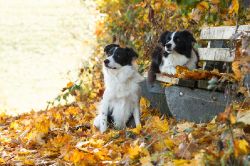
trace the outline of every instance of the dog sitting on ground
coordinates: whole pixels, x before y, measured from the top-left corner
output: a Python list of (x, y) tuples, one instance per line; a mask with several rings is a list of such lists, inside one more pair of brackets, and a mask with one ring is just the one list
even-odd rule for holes
[(185, 31), (179, 31), (175, 32), (165, 31), (165, 32), (161, 34), (159, 41), (161, 45), (156, 46), (152, 54), (152, 60), (148, 75), (149, 82), (153, 83), (155, 81), (156, 77), (156, 73), (164, 73), (172, 75), (176, 74), (176, 66), (185, 66), (189, 69), (191, 70), (197, 68), (198, 58), (198, 53), (193, 47), (193, 45), (196, 41), (193, 36), (189, 31), (183, 30)]
[(116, 129), (121, 129), (125, 128), (127, 123), (132, 117), (136, 126), (140, 125), (140, 118), (139, 97), (139, 93), (140, 89), (139, 82), (143, 81), (143, 77), (138, 73), (135, 66), (133, 62), (138, 56), (134, 50), (130, 48), (123, 48), (118, 45), (114, 44), (110, 44), (105, 47), (104, 51), (108, 57), (104, 60), (103, 69), (105, 89), (99, 108), (99, 113), (94, 121), (94, 126), (98, 128), (100, 131), (102, 133), (106, 131), (110, 120), (112, 121)]

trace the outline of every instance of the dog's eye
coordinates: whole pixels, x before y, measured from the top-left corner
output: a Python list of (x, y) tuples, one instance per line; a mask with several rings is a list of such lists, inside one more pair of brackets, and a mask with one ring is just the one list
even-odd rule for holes
[(171, 37), (169, 37), (168, 36), (167, 41), (170, 41), (171, 39)]
[(109, 52), (108, 51), (107, 56), (111, 56), (112, 54), (113, 53)]

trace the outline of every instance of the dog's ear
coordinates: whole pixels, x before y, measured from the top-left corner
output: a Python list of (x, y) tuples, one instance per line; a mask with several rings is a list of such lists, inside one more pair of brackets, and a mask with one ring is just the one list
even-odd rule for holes
[(138, 54), (131, 48), (126, 47), (125, 49), (128, 55), (132, 57), (134, 59), (138, 58)]
[(117, 47), (121, 47), (119, 45), (115, 44), (110, 44), (108, 45), (104, 48), (104, 52), (107, 54), (112, 48)]
[(166, 31), (164, 32), (160, 35), (160, 39), (157, 41), (162, 44), (163, 47), (166, 43), (166, 37), (169, 32), (170, 34), (170, 31)]
[(192, 33), (186, 30), (185, 30), (182, 32), (184, 35), (185, 36), (192, 42), (196, 42), (196, 41)]

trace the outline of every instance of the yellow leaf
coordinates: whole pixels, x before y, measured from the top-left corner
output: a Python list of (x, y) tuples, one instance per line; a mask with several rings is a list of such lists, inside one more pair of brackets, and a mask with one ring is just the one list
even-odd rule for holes
[(142, 127), (141, 125), (138, 125), (136, 128), (132, 129), (132, 133), (133, 132), (137, 134), (140, 134)]
[(181, 160), (172, 160), (174, 161), (174, 165), (177, 166), (181, 166), (186, 165), (190, 162), (187, 160), (179, 159)]
[(97, 95), (94, 91), (93, 93), (91, 93), (89, 97), (93, 99), (97, 97)]
[(80, 111), (81, 110), (77, 107), (69, 107), (65, 112), (66, 115), (78, 115)]
[(68, 154), (67, 153), (64, 157), (64, 160), (69, 161), (70, 161), (76, 164), (77, 163), (83, 159), (85, 158), (83, 157), (85, 157), (83, 152), (78, 151), (78, 150), (75, 149), (72, 151)]
[(140, 105), (145, 107), (149, 107), (150, 106), (150, 102), (145, 98), (143, 96), (140, 100)]
[(24, 161), (24, 165), (35, 165), (35, 164), (33, 160), (25, 159)]
[(4, 159), (0, 157), (0, 164), (5, 164), (5, 160)]
[(7, 114), (4, 113), (0, 113), (0, 123), (5, 123), (6, 119), (8, 118)]
[(132, 159), (134, 159), (139, 155), (140, 149), (140, 148), (137, 144), (136, 146), (132, 147), (131, 146), (128, 150), (129, 157)]
[(58, 135), (52, 139), (49, 140), (49, 141), (51, 144), (52, 145), (55, 147), (61, 147), (68, 143), (69, 141), (70, 143), (71, 137), (71, 136), (66, 134), (64, 135)]
[(15, 121), (13, 122), (11, 122), (10, 126), (10, 130), (11, 129), (17, 130), (19, 128), (19, 124)]
[(37, 132), (39, 132), (45, 134), (49, 132), (50, 125), (50, 121), (49, 120), (42, 117), (43, 118), (39, 119), (35, 125)]
[(229, 14), (234, 14), (232, 13), (238, 14), (239, 7), (239, 3), (238, 0), (232, 0), (232, 3), (229, 9)]
[(164, 132), (168, 131), (169, 128), (168, 123), (166, 119), (162, 120), (158, 117), (160, 116), (153, 116), (150, 122), (151, 128), (153, 128), (162, 131), (160, 132)]
[(243, 139), (244, 140), (235, 140), (234, 145), (234, 153), (237, 158), (239, 155), (243, 155), (248, 154), (249, 150), (249, 148), (250, 148), (248, 143), (247, 141)]
[(171, 140), (167, 138), (164, 140), (164, 142), (169, 149), (172, 149), (174, 146), (174, 142)]
[(229, 119), (230, 117), (230, 120), (231, 124), (235, 124), (236, 122), (236, 116), (234, 116), (231, 112)]

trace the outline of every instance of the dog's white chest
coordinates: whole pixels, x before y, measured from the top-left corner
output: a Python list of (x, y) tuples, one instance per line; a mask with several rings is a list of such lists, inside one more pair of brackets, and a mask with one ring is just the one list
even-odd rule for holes
[(162, 57), (162, 63), (159, 68), (161, 73), (174, 74), (176, 74), (176, 70), (175, 67), (179, 65), (179, 66), (183, 66), (187, 63), (189, 59), (185, 56), (177, 53), (172, 53), (170, 54), (166, 57)]
[(104, 73), (105, 89), (102, 101), (101, 101), (99, 110), (99, 114), (94, 121), (94, 125), (102, 132), (106, 131), (107, 127), (107, 115), (111, 114), (114, 121), (114, 124), (117, 129), (126, 128), (126, 123), (132, 115), (134, 117), (135, 123), (137, 126), (140, 124), (139, 101), (139, 91), (140, 87), (139, 84), (144, 78), (131, 66), (126, 66), (118, 70), (107, 70), (105, 67), (103, 71)]

